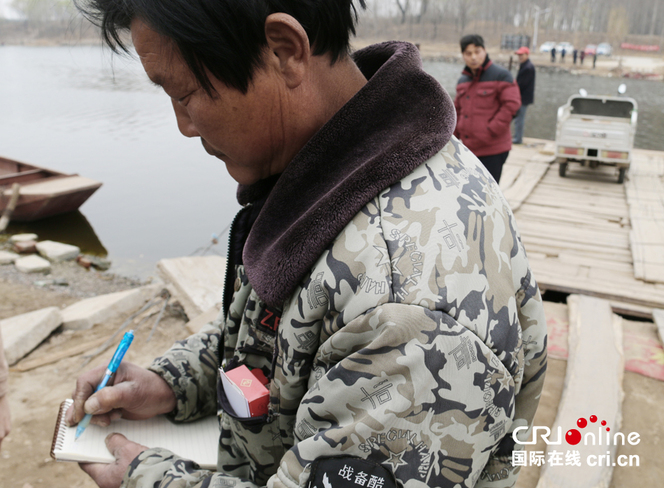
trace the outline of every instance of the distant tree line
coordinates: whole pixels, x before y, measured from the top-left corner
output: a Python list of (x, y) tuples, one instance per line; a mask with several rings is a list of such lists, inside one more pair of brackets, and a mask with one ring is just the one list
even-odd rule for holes
[[(536, 16), (539, 10), (538, 28), (541, 33), (557, 32), (569, 34), (586, 33), (605, 33), (605, 38), (619, 44), (628, 36), (658, 36), (664, 39), (664, 0), (546, 0), (366, 0), (369, 8), (367, 12), (362, 12), (359, 33), (385, 37), (392, 30), (406, 31), (407, 36), (434, 39), (457, 37), (471, 29), (495, 34), (509, 32), (532, 34)], [(29, 23), (81, 21), (71, 0), (13, 0), (12, 7)]]
[(573, 33), (605, 33), (613, 37), (633, 35), (664, 36), (664, 2), (660, 0), (589, 0), (367, 0), (369, 11), (362, 15), (363, 20), (378, 26), (388, 20), (394, 24), (413, 25), (413, 29), (428, 27), (427, 31), (435, 32), (439, 26), (452, 27), (459, 33), (464, 33), (472, 24), (506, 26), (517, 30), (532, 31), (536, 14), (539, 9), (539, 31), (553, 31)]

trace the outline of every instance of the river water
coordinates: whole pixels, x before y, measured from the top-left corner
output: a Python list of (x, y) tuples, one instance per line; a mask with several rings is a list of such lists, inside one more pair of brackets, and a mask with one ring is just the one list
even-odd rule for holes
[[(54, 239), (80, 246), (85, 253), (108, 254), (117, 273), (145, 278), (154, 272), (154, 263), (160, 259), (194, 254), (209, 247), (209, 252), (225, 253), (225, 241), (212, 245), (212, 234), (221, 235), (239, 208), (235, 198), (236, 183), (227, 174), (223, 163), (205, 152), (198, 141), (184, 138), (177, 129), (169, 100), (158, 88), (150, 84), (137, 59), (111, 56), (108, 51), (97, 47), (38, 47), (0, 46), (0, 156), (92, 178), (103, 182), (103, 186), (81, 207), (81, 212), (29, 224), (11, 224), (9, 232), (35, 231), (43, 239)], [(593, 93), (614, 94), (621, 80), (540, 72), (537, 76), (535, 104), (528, 109), (525, 136), (554, 139), (556, 109), (582, 87)], [(659, 134), (664, 126), (664, 83), (625, 79), (629, 94), (639, 102), (639, 126), (636, 139), (636, 147), (664, 150), (664, 138)], [(425, 61), (424, 67), (453, 95), (462, 65)]]

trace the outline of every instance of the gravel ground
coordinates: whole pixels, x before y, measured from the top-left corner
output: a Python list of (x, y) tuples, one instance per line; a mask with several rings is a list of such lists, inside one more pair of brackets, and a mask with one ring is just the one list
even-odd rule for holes
[[(12, 264), (0, 265), (0, 280), (12, 284), (17, 284), (37, 290), (46, 290), (77, 298), (86, 298), (126, 290), (146, 284), (135, 279), (120, 276), (107, 271), (102, 271), (92, 268), (87, 269), (79, 265), (74, 261), (65, 261), (67, 262), (51, 263), (51, 273), (25, 273), (20, 271)], [(0, 235), (0, 250), (13, 251), (7, 235)]]
[(7, 265), (0, 265), (0, 280), (10, 283), (16, 283), (36, 289), (48, 290), (75, 297), (84, 298), (126, 290), (146, 284), (136, 280), (112, 274), (108, 271), (102, 272), (92, 269), (86, 269), (71, 261), (58, 263), (52, 263), (52, 268), (50, 274), (36, 273), (25, 273), (18, 270), (13, 264)]

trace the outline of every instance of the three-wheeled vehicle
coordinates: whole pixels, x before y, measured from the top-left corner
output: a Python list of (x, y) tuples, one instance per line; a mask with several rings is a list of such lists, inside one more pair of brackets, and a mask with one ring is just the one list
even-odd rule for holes
[[(618, 183), (622, 184), (631, 163), (637, 120), (638, 105), (634, 99), (623, 96), (601, 96), (589, 95), (582, 89), (579, 95), (572, 95), (565, 104), (558, 109), (555, 148), (556, 161), (559, 165), (559, 176), (565, 177), (570, 162), (576, 162), (594, 169), (601, 165), (618, 167)], [(620, 85), (619, 93), (625, 93), (625, 85)]]

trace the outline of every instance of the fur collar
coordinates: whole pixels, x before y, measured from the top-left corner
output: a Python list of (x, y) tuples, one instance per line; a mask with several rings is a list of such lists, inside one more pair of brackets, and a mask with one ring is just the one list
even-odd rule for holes
[(322, 253), (358, 212), (381, 191), (397, 182), (438, 152), (450, 139), (456, 124), (455, 109), (449, 96), (434, 78), (423, 71), (418, 51), (412, 44), (398, 42), (387, 42), (368, 47), (355, 53), (354, 60), (368, 80), (367, 84), (318, 131), (296, 156), (278, 179), (272, 178), (247, 187), (238, 187), (238, 199), (242, 205), (270, 193), (248, 236), (243, 253), (243, 262), (251, 285), (264, 302), (271, 306), (281, 307)]

